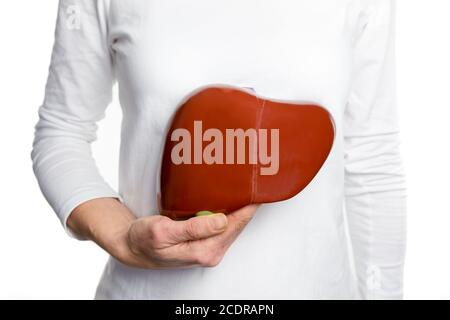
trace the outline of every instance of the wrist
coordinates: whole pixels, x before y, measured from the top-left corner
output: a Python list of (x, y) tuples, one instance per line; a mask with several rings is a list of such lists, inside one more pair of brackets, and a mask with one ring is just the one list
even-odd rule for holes
[(133, 220), (125, 220), (121, 221), (114, 221), (92, 231), (92, 236), (91, 240), (95, 242), (112, 256), (117, 259), (121, 261), (126, 260), (126, 257), (129, 256), (129, 248), (127, 239), (130, 227)]

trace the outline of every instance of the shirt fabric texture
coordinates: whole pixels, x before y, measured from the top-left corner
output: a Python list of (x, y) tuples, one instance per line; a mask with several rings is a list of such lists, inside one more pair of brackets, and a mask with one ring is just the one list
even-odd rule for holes
[[(307, 188), (292, 199), (262, 206), (217, 267), (176, 270), (146, 270), (129, 267), (112, 258), (108, 261), (96, 293), (96, 299), (396, 299), (402, 298), (402, 283), (405, 246), (405, 183), (399, 147), (399, 130), (396, 110), (394, 37), (395, 3), (391, 0), (126, 0), (60, 0), (54, 45), (44, 101), (40, 108), (32, 154), (33, 167), (43, 193), (69, 234), (73, 235), (66, 225), (67, 217), (78, 204), (100, 197), (117, 197), (138, 217), (157, 213), (156, 188), (161, 146), (165, 138), (165, 130), (178, 103), (190, 92), (205, 85), (222, 84), (253, 88), (262, 96), (280, 100), (313, 101), (327, 108), (334, 117), (336, 130), (335, 144), (323, 167)], [(96, 137), (97, 122), (103, 118), (105, 110), (112, 98), (112, 87), (117, 81), (123, 114), (120, 155), (119, 190), (112, 189), (99, 174), (89, 147)]]

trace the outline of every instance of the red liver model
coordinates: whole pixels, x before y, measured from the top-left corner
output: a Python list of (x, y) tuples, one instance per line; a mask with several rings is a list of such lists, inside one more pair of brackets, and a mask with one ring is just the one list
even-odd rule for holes
[(285, 200), (294, 196), (304, 189), (316, 175), (329, 155), (334, 139), (334, 125), (330, 112), (318, 105), (265, 99), (246, 90), (227, 86), (207, 87), (195, 92), (181, 104), (174, 117), (167, 135), (161, 163), (159, 205), (161, 213), (175, 219), (188, 218), (203, 210), (228, 213), (251, 203), (267, 203)]

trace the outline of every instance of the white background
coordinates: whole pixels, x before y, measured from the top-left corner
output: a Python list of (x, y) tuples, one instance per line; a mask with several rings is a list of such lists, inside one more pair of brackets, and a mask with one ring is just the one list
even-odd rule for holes
[[(40, 193), (31, 168), (30, 153), (38, 107), (42, 101), (51, 53), (56, 16), (57, 0), (23, 0), (19, 1), (0, 1), (0, 267), (0, 299), (25, 298), (88, 299), (92, 298), (107, 256), (92, 243), (73, 240), (66, 235), (55, 216)], [(407, 173), (409, 201), (408, 246), (405, 273), (405, 299), (450, 299), (450, 58), (450, 0), (397, 0), (397, 49), (399, 102), (404, 156)], [(99, 140), (94, 145), (94, 155), (103, 175), (112, 186), (117, 187), (117, 160), (121, 111), (115, 101), (108, 110), (106, 119), (100, 123)]]

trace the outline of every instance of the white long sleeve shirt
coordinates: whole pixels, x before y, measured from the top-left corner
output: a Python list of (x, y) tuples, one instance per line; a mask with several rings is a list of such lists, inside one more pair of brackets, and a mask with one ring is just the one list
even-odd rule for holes
[[(157, 213), (156, 187), (161, 145), (164, 141), (165, 129), (176, 107), (185, 96), (199, 87), (210, 84), (224, 84), (254, 88), (259, 95), (279, 100), (314, 101), (326, 107), (334, 117), (337, 135), (331, 154), (316, 177), (305, 190), (290, 200), (262, 206), (217, 267), (179, 270), (147, 270), (131, 268), (110, 257), (98, 287), (96, 298), (126, 299), (302, 299), (401, 298), (405, 240), (405, 188), (399, 146), (399, 132), (395, 103), (394, 42), (394, 4), (391, 0), (101, 0), (60, 0), (54, 47), (44, 103), (40, 108), (32, 156), (34, 169), (43, 193), (67, 230), (66, 219), (76, 206), (88, 200), (103, 197), (118, 197), (138, 217)], [(119, 190), (113, 190), (100, 176), (91, 153), (90, 145), (96, 138), (96, 122), (102, 118), (111, 98), (112, 86), (116, 80), (118, 84), (123, 115), (120, 156)]]

